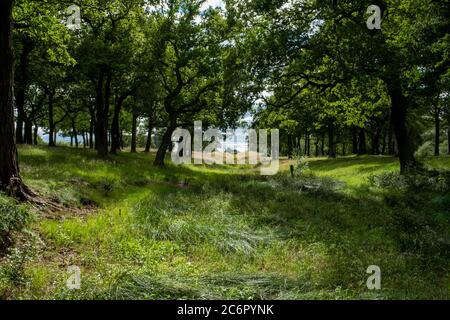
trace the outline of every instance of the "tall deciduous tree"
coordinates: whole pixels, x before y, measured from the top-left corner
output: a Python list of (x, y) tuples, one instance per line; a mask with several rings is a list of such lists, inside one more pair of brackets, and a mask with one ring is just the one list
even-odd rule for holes
[(12, 12), (13, 0), (5, 0), (0, 2), (0, 188), (7, 191), (12, 195), (22, 199), (26, 198), (27, 193), (20, 177), (15, 138), (13, 97), (14, 97), (14, 59), (12, 41)]
[(164, 93), (162, 95), (164, 110), (167, 115), (166, 130), (164, 134), (154, 162), (154, 166), (163, 166), (166, 153), (171, 143), (171, 135), (178, 125), (191, 121), (191, 126), (195, 116), (207, 110), (220, 110), (221, 100), (220, 95), (223, 82), (223, 65), (221, 59), (223, 58), (224, 24), (223, 16), (216, 10), (210, 10), (205, 13), (200, 13), (200, 8), (203, 1), (180, 1), (167, 1), (167, 10), (163, 10), (156, 17), (154, 38), (158, 44), (153, 51), (155, 66), (159, 74), (159, 80), (162, 85)]

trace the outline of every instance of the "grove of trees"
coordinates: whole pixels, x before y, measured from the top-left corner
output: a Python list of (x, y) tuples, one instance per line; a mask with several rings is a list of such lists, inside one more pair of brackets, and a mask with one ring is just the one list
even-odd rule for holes
[[(435, 156), (440, 154), (440, 146), (445, 139), (450, 155), (450, 6), (447, 0), (356, 0), (226, 0), (222, 8), (209, 7), (207, 1), (197, 0), (1, 0), (0, 5), (0, 189), (20, 199), (29, 200), (34, 194), (21, 181), (16, 144), (40, 144), (40, 132), (45, 132), (49, 147), (56, 146), (59, 134), (70, 136), (74, 147), (92, 148), (103, 158), (120, 151), (126, 143), (134, 153), (142, 146), (149, 152), (153, 143), (152, 134), (157, 128), (161, 129), (154, 166), (163, 166), (173, 131), (180, 126), (192, 128), (195, 119), (222, 128), (235, 127), (244, 114), (252, 112), (255, 127), (281, 129), (282, 153), (290, 157), (298, 149), (307, 156), (334, 156), (351, 154), (398, 155), (401, 173), (416, 169), (419, 163), (415, 154), (431, 130)], [(381, 28), (369, 29), (367, 7), (375, 5), (381, 9)]]

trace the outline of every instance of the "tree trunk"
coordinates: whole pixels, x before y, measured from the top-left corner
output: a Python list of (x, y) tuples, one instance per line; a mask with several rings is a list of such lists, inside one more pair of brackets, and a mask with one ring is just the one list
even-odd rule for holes
[[(107, 135), (109, 106), (110, 88), (112, 74), (107, 70), (102, 69), (100, 72), (97, 84), (96, 103), (96, 114), (95, 139), (97, 151), (100, 157), (106, 157), (108, 152), (108, 139)], [(106, 75), (106, 83), (105, 80), (105, 73)]]
[(133, 112), (132, 117), (132, 127), (131, 146), (131, 151), (132, 153), (136, 153), (137, 151), (137, 145), (136, 147), (137, 141), (137, 120), (138, 116), (136, 112)]
[(306, 132), (304, 136), (304, 150), (303, 155), (306, 156), (307, 154), (307, 137), (308, 133)]
[(54, 120), (53, 103), (54, 91), (51, 91), (49, 94), (48, 109), (49, 129), (49, 145), (50, 147), (54, 147), (56, 144), (54, 137), (54, 133), (55, 129)]
[(414, 155), (414, 147), (407, 130), (406, 120), (407, 106), (407, 101), (400, 88), (389, 88), (389, 94), (391, 98), (391, 113), (393, 128), (396, 137), (398, 153), (400, 161), (400, 170), (402, 174), (406, 173), (409, 170), (415, 168), (416, 162)]
[(366, 140), (365, 130), (364, 128), (360, 128), (359, 133), (359, 140), (358, 155), (362, 155), (367, 153), (367, 149)]
[(106, 156), (104, 150), (106, 147), (106, 138), (105, 133), (106, 129), (104, 126), (104, 117), (105, 119), (104, 110), (104, 97), (103, 93), (104, 79), (104, 72), (105, 71), (101, 70), (97, 81), (96, 96), (96, 112), (95, 139), (95, 143), (97, 151), (100, 156)]
[(114, 108), (114, 113), (112, 122), (111, 127), (111, 146), (110, 153), (112, 154), (116, 154), (118, 150), (122, 149), (121, 148), (121, 143), (120, 120), (120, 115), (123, 104), (125, 100), (128, 96), (132, 94), (132, 91), (127, 91), (119, 97)]
[(34, 124), (33, 139), (33, 141), (34, 145), (38, 145), (38, 138), (37, 140), (38, 134), (38, 125), (36, 124)]
[(372, 154), (375, 155), (379, 155), (380, 153), (380, 144), (381, 132), (382, 130), (380, 126), (377, 127), (372, 139)]
[(315, 143), (315, 157), (318, 157), (319, 155), (319, 138), (318, 134), (315, 135), (316, 137), (314, 145)]
[(154, 166), (159, 167), (163, 167), (164, 165), (164, 159), (168, 149), (170, 147), (172, 134), (173, 132), (176, 128), (176, 118), (172, 118), (169, 125), (162, 138), (162, 140), (157, 152), (154, 162)]
[(310, 134), (308, 133), (306, 137), (307, 145), (307, 157), (310, 157), (311, 152), (309, 151), (311, 151), (310, 144)]
[(322, 132), (321, 141), (321, 156), (324, 156), (325, 154), (325, 132)]
[(82, 134), (83, 148), (86, 148), (86, 138), (85, 133), (83, 130)]
[(33, 124), (30, 118), (28, 117), (26, 117), (25, 124), (25, 129), (24, 142), (29, 145), (32, 145), (33, 143)]
[(78, 133), (76, 127), (76, 123), (74, 118), (71, 119), (72, 125), (72, 131), (75, 143), (76, 148), (80, 147), (79, 146), (78, 137)]
[(25, 142), (30, 144), (32, 139), (27, 140), (30, 136), (30, 132), (25, 132), (28, 136), (23, 137), (23, 124), (25, 121), (25, 129), (28, 130), (27, 125), (29, 125), (29, 121), (24, 110), (26, 92), (28, 85), (29, 80), (28, 71), (29, 60), (28, 58), (33, 48), (33, 43), (28, 37), (24, 35), (21, 40), (22, 46), (22, 50), (20, 58), (19, 72), (18, 72), (16, 81), (17, 85), (16, 92), (16, 105), (18, 117), (17, 120), (17, 124), (16, 137), (17, 143), (21, 144)]
[(388, 131), (388, 155), (393, 155), (394, 153), (393, 129), (392, 118), (392, 114), (390, 117)]
[(354, 154), (358, 154), (358, 136), (357, 127), (353, 127), (352, 130), (352, 153)]
[(439, 156), (440, 152), (439, 148), (440, 146), (440, 109), (436, 107), (435, 110), (435, 139), (434, 154), (435, 156)]
[(387, 133), (386, 125), (384, 125), (382, 136), (382, 152), (381, 150), (382, 155), (385, 155), (386, 153), (386, 131)]
[(148, 129), (146, 143), (145, 152), (148, 153), (151, 151), (151, 147), (152, 139), (151, 137), (153, 129), (152, 124), (153, 126), (153, 120), (151, 116), (150, 116), (148, 120)]
[(17, 107), (17, 111), (16, 130), (15, 134), (16, 136), (16, 140), (18, 144), (23, 144), (24, 139), (23, 138), (23, 131), (24, 126), (23, 115), (23, 111), (22, 111), (18, 108)]
[(21, 200), (26, 200), (27, 196), (28, 190), (24, 185), (20, 177), (15, 137), (14, 114), (14, 107), (13, 103), (14, 97), (14, 57), (12, 43), (12, 10), (13, 0), (2, 0), (0, 3), (0, 189), (7, 191), (7, 193)]
[(121, 105), (117, 104), (116, 105), (114, 109), (114, 113), (111, 126), (111, 146), (110, 153), (113, 154), (117, 154), (117, 152), (120, 148), (120, 117)]
[(333, 124), (330, 124), (328, 130), (328, 141), (329, 147), (328, 156), (331, 158), (336, 158), (336, 147), (334, 139), (334, 128)]
[(95, 112), (91, 112), (91, 116), (89, 128), (89, 147), (90, 149), (94, 149), (94, 128), (96, 120), (95, 119)]
[(123, 133), (123, 129), (121, 129), (120, 132), (120, 143), (121, 149), (124, 149), (124, 144)]
[(101, 152), (101, 156), (106, 156), (108, 153), (108, 146), (109, 148), (108, 140), (109, 142), (108, 135), (108, 127), (109, 117), (110, 101), (111, 91), (112, 73), (110, 69), (107, 69), (106, 74), (106, 78), (104, 94), (104, 120), (103, 118), (104, 126), (103, 124), (104, 131), (103, 136), (104, 134), (104, 138), (103, 138), (106, 143), (104, 146), (103, 150)]
[(287, 140), (288, 139), (287, 143), (288, 149), (288, 159), (292, 159), (293, 153), (292, 148), (293, 150), (292, 145), (292, 135), (288, 134)]

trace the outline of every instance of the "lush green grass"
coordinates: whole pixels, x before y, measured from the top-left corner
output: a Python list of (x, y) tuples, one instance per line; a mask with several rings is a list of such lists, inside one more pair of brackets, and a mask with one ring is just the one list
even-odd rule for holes
[[(397, 170), (397, 160), (389, 157), (351, 157), (332, 160), (315, 158), (309, 162), (310, 170), (304, 176), (292, 178), (287, 175), (289, 164), (286, 160), (282, 165), (283, 172), (274, 177), (262, 177), (252, 168), (215, 166), (152, 168), (150, 155), (122, 153), (106, 161), (100, 160), (90, 151), (65, 148), (21, 148), (20, 153), (23, 177), (29, 185), (71, 207), (67, 212), (37, 214), (28, 231), (18, 237), (17, 245), (0, 261), (0, 294), (3, 298), (100, 299), (176, 299), (180, 298), (269, 299), (379, 299), (450, 298), (450, 214), (444, 193), (426, 191), (413, 193), (399, 191), (393, 192), (372, 186), (368, 181), (371, 174)], [(382, 291), (369, 291), (366, 286), (366, 268), (371, 265), (379, 265), (382, 272)], [(67, 269), (71, 264), (81, 267), (81, 290), (70, 290), (66, 287)], [(438, 168), (450, 168), (450, 157), (426, 160), (429, 165)]]

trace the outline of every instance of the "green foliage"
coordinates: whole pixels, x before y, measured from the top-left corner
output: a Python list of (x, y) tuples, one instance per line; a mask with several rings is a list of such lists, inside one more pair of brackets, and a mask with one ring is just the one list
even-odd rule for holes
[[(381, 30), (369, 30), (366, 25), (366, 9), (374, 3), (367, 1), (278, 1), (264, 6), (258, 1), (245, 2), (237, 0), (232, 2), (236, 8), (232, 17), (246, 21), (236, 25), (245, 30), (243, 38), (247, 45), (249, 53), (247, 68), (255, 75), (253, 91), (260, 97), (264, 95), (256, 116), (258, 126), (276, 125), (286, 133), (299, 137), (305, 133), (319, 138), (328, 129), (331, 133), (328, 142), (329, 149), (334, 148), (336, 134), (345, 145), (349, 133), (357, 128), (363, 128), (371, 134), (372, 153), (377, 154), (380, 135), (387, 132), (391, 126), (404, 128), (405, 141), (399, 141), (407, 147), (398, 149), (402, 158), (413, 158), (413, 152), (420, 143), (419, 134), (431, 126), (430, 121), (423, 116), (441, 104), (448, 92), (448, 63), (444, 62), (449, 55), (442, 45), (448, 43), (448, 36), (444, 30), (448, 29), (448, 10), (444, 3), (426, 1), (379, 1), (383, 17)], [(408, 109), (406, 123), (402, 124), (397, 121), (389, 123), (389, 109), (396, 107)], [(400, 105), (394, 93), (402, 97)], [(420, 155), (427, 150), (421, 149)]]
[(409, 192), (428, 191), (440, 192), (445, 193), (450, 192), (450, 171), (437, 171), (439, 170), (428, 171), (424, 170), (416, 173), (412, 173), (405, 175), (401, 175), (396, 172), (388, 172), (372, 176), (368, 179), (372, 184), (378, 188), (383, 188)]
[[(180, 126), (191, 127), (195, 119), (223, 129), (239, 125), (238, 119), (251, 110), (255, 128), (280, 128), (283, 148), (292, 151), (303, 143), (327, 146), (330, 158), (337, 143), (344, 149), (352, 142), (361, 146), (366, 135), (375, 155), (380, 146), (403, 155), (421, 144), (416, 155), (426, 166), (400, 176), (395, 157), (345, 157), (335, 160), (304, 158), (297, 149), (294, 161), (281, 160), (282, 172), (274, 177), (260, 177), (252, 166), (191, 166), (156, 168), (150, 165), (153, 155), (121, 153), (99, 160), (92, 151), (67, 148), (20, 148), (21, 173), (26, 184), (71, 210), (42, 214), (32, 226), (34, 237), (21, 232), (30, 218), (27, 210), (0, 197), (0, 248), (11, 246), (15, 235), (21, 240), (0, 261), (0, 294), (2, 298), (97, 299), (300, 299), (384, 299), (449, 298), (450, 164), (447, 157), (428, 158), (434, 145), (430, 115), (448, 116), (449, 64), (448, 8), (444, 2), (427, 0), (379, 1), (384, 13), (381, 31), (366, 28), (366, 9), (373, 1), (283, 1), (227, 0), (225, 9), (204, 9), (205, 0), (81, 0), (81, 30), (69, 31), (63, 23), (67, 2), (16, 0), (14, 7), (14, 47), (16, 54), (15, 86), (18, 124), (33, 125), (68, 137), (94, 130), (99, 142), (110, 130), (115, 138), (122, 132), (126, 146), (136, 118), (138, 146), (142, 146), (149, 125), (160, 133)], [(383, 290), (368, 293), (365, 286), (367, 265), (380, 264), (383, 274)], [(80, 291), (70, 291), (65, 285), (67, 265), (81, 266), (83, 283)], [(288, 175), (292, 164), (295, 175)]]
[(11, 201), (4, 198), (0, 194), (0, 250), (2, 251), (6, 249), (11, 243), (12, 238), (11, 237), (13, 232), (18, 232), (23, 230), (29, 220), (30, 216), (28, 212), (25, 208), (19, 206)]
[(294, 174), (301, 176), (303, 174), (308, 171), (309, 167), (309, 162), (307, 157), (303, 156), (303, 155), (300, 149), (295, 149), (293, 153), (293, 157), (296, 162), (296, 164), (294, 167)]
[(106, 179), (102, 179), (95, 184), (96, 188), (98, 189), (106, 196), (110, 195), (110, 193), (114, 191), (116, 187), (117, 183), (118, 182), (114, 179), (108, 178), (104, 178)]

